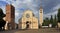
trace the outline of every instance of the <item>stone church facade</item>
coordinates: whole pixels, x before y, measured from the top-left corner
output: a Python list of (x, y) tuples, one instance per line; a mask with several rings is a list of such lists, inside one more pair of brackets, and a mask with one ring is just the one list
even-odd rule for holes
[(23, 14), (21, 19), (19, 19), (19, 27), (17, 28), (22, 29), (38, 29), (38, 19), (36, 18), (31, 10), (26, 10)]

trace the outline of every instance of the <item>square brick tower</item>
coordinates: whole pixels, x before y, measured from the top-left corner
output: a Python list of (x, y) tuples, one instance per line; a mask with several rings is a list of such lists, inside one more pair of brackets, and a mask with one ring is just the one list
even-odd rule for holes
[(6, 7), (6, 21), (8, 21), (8, 28), (10, 29), (14, 29), (15, 27), (15, 22), (14, 24), (15, 20), (15, 7), (13, 5), (9, 4), (7, 4)]

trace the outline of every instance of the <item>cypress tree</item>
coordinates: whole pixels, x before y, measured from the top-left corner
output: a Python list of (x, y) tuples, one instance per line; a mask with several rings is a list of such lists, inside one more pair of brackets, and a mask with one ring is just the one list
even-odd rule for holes
[(57, 15), (59, 24), (60, 22), (60, 9), (59, 7)]

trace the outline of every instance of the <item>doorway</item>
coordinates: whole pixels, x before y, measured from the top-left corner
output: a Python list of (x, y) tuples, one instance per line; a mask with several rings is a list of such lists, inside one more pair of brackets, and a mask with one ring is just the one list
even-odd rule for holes
[(27, 29), (31, 28), (28, 26), (30, 26), (30, 22), (28, 20), (26, 23), (26, 29)]

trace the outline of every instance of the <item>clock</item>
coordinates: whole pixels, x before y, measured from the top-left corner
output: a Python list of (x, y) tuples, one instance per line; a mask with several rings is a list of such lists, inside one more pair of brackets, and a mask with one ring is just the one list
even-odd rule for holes
[(28, 14), (26, 14), (26, 17), (29, 18), (31, 16)]

